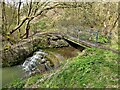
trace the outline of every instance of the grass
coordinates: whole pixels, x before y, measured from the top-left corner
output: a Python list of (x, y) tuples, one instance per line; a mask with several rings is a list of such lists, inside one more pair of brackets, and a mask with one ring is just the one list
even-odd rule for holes
[(117, 88), (118, 78), (118, 70), (117, 59), (117, 55), (110, 52), (106, 52), (102, 50), (96, 49), (88, 49), (86, 55), (84, 54), (82, 57), (80, 56), (73, 58), (73, 60), (71, 60), (70, 64), (68, 64), (66, 68), (60, 72), (56, 77), (56, 75), (52, 77), (49, 81), (45, 81), (44, 83), (40, 85), (40, 87), (53, 88), (65, 88), (63, 87), (72, 88), (70, 87), (79, 88), (84, 88), (82, 87), (91, 88), (103, 88), (108, 87), (108, 88), (112, 87), (113, 88)]
[[(22, 82), (23, 88), (26, 83), (27, 83), (27, 87), (31, 87), (31, 88), (35, 86), (38, 88), (42, 87), (43, 88), (118, 88), (118, 65), (117, 61), (118, 59), (118, 55), (109, 51), (101, 50), (102, 49), (91, 48), (87, 48), (85, 51), (85, 53), (81, 55), (80, 53), (77, 57), (75, 57), (70, 60), (68, 60), (64, 61), (59, 69), (51, 71), (51, 72), (45, 75), (44, 74), (42, 75), (33, 76), (29, 78), (26, 78), (23, 83), (23, 80), (19, 81), (19, 86)], [(18, 82), (15, 83), (17, 84), (12, 85), (17, 88), (18, 88)], [(35, 82), (37, 82), (42, 79), (43, 79), (43, 81), (38, 83)], [(46, 79), (44, 81), (44, 78), (48, 78)], [(29, 79), (31, 80), (28, 80)]]

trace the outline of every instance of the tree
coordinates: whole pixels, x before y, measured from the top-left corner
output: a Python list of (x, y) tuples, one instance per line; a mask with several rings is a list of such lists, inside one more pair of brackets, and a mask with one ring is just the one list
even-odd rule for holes
[[(17, 25), (21, 24), (20, 23), (20, 12), (21, 4), (22, 4), (21, 0), (19, 0), (18, 4), (18, 8), (17, 13), (18, 14), (17, 17)], [(21, 34), (20, 29), (19, 27), (19, 32), (18, 36), (21, 37)]]

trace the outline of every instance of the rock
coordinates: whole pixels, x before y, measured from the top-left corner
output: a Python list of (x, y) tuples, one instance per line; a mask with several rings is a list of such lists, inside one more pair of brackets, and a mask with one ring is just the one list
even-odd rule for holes
[(22, 66), (24, 71), (28, 73), (30, 75), (34, 74), (35, 73), (39, 72), (39, 73), (44, 71), (49, 69), (47, 68), (50, 68), (50, 63), (49, 61), (49, 65), (47, 60), (46, 57), (45, 59), (46, 55), (49, 55), (41, 50), (40, 50), (36, 52), (35, 52), (32, 57), (27, 58), (23, 64)]
[(41, 59), (40, 63), (43, 64), (45, 63), (46, 59), (44, 58), (42, 59)]
[(44, 64), (39, 64), (41, 65), (37, 66), (37, 70), (41, 73), (45, 72), (46, 70), (46, 68)]
[(59, 46), (60, 47), (64, 46), (68, 46), (69, 44), (65, 41), (61, 39), (62, 40), (58, 40), (57, 42)]
[(48, 61), (44, 64), (46, 68), (46, 70), (51, 70), (52, 69), (50, 65), (50, 61)]
[(46, 61), (46, 62), (49, 67), (51, 67), (51, 65), (50, 61)]
[[(49, 34), (43, 34), (42, 36), (42, 34), (32, 37), (34, 38), (29, 38), (22, 41), (17, 44), (16, 44), (12, 46), (6, 50), (1, 50), (0, 52), (2, 63), (2, 67), (11, 66), (17, 65), (23, 63), (28, 56), (32, 54), (32, 53), (38, 49), (47, 48), (61, 47), (68, 46), (68, 43), (62, 39), (63, 36), (57, 33), (53, 33)], [(42, 52), (43, 56), (46, 55), (46, 54)], [(44, 57), (39, 57), (42, 58)]]
[(57, 47), (58, 45), (59, 44), (55, 41), (51, 40), (50, 42), (50, 46), (53, 47)]
[(3, 50), (2, 53), (2, 59), (1, 57), (2, 61), (2, 67), (9, 66), (11, 66), (19, 64), (23, 62), (29, 54), (30, 53), (32, 52), (28, 52), (24, 49), (15, 49), (17, 50), (13, 49), (8, 49), (10, 50)]
[(50, 39), (53, 40), (58, 40), (58, 37), (56, 36), (51, 36)]
[(63, 36), (59, 34), (58, 36), (57, 34), (58, 39), (63, 39)]
[(67, 42), (61, 39), (56, 41), (51, 40), (50, 43), (50, 47), (64, 47), (69, 45)]

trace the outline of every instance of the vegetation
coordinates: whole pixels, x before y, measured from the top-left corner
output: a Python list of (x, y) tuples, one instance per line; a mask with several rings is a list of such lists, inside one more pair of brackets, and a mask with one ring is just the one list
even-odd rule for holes
[(75, 30), (79, 29), (85, 32), (86, 28), (87, 30), (91, 29), (94, 31), (100, 31), (103, 36), (104, 37), (108, 37), (111, 32), (112, 32), (112, 38), (110, 39), (113, 39), (111, 43), (112, 43), (113, 47), (118, 43), (118, 32), (117, 28), (118, 24), (118, 3), (113, 2), (105, 3), (98, 3), (94, 2), (90, 3), (91, 2), (85, 3), (81, 2), (77, 3), (73, 2), (74, 3), (66, 3), (58, 2), (54, 3), (50, 2), (32, 2), (32, 0), (29, 2), (24, 2), (24, 3), (19, 0), (19, 3), (13, 2), (15, 1), (7, 2), (4, 1), (1, 3), (0, 4), (2, 8), (2, 19), (1, 19), (3, 23), (2, 24), (2, 33), (1, 31), (3, 38), (3, 48), (7, 46), (7, 47), (12, 45), (13, 44), (17, 43), (22, 39), (27, 38), (32, 35), (38, 32), (48, 31), (52, 29), (52, 31), (57, 30), (58, 30), (61, 32), (62, 29), (62, 32), (67, 30), (72, 33), (73, 31), (76, 32), (78, 32)]
[[(28, 45), (29, 46), (35, 45), (29, 49), (45, 47), (50, 44), (50, 35), (43, 37), (37, 36), (37, 34), (43, 34), (51, 32), (54, 33), (58, 32), (66, 35), (70, 35), (84, 40), (88, 40), (90, 42), (96, 43), (96, 40), (101, 45), (116, 50), (120, 50), (117, 45), (119, 44), (118, 39), (119, 35), (118, 34), (118, 2), (84, 2), (86, 3), (80, 2), (53, 2), (49, 1), (43, 2), (34, 2), (34, 0), (29, 0), (29, 2), (21, 2), (21, 0), (18, 2), (10, 1), (12, 2), (7, 2), (4, 0), (0, 3), (0, 7), (1, 5), (0, 12), (1, 15), (0, 20), (1, 25), (0, 28), (0, 41), (2, 41), (3, 47), (4, 52), (2, 53), (9, 51), (11, 48), (10, 54), (18, 52), (18, 50), (13, 50), (12, 47), (17, 46), (18, 43), (24, 43), (32, 37), (32, 40), (34, 37), (44, 43), (34, 44)], [(118, 59), (119, 59), (118, 54), (103, 49), (93, 48), (87, 48), (82, 52), (78, 53), (78, 56), (66, 60), (60, 63), (60, 67), (44, 73), (42, 74), (38, 74), (22, 79), (18, 79), (3, 87), (3, 88), (119, 88), (118, 81), (119, 78), (118, 73), (118, 66), (119, 68)], [(51, 53), (46, 57), (49, 59), (54, 63), (52, 64), (57, 66), (58, 61), (57, 57), (52, 57), (54, 53), (52, 53), (53, 48), (50, 52), (48, 48), (46, 51)], [(26, 49), (27, 45), (25, 47), (20, 46), (23, 48), (18, 47), (21, 51), (23, 49), (27, 51)], [(62, 54), (66, 55), (66, 51), (63, 50)], [(56, 38), (52, 38), (54, 39), (55, 44), (57, 42)], [(4, 54), (8, 57), (9, 55)]]
[(118, 88), (118, 63), (117, 65), (118, 56), (117, 54), (107, 51), (99, 49), (93, 48), (87, 48), (83, 54), (81, 56), (80, 52), (77, 57), (73, 58), (72, 58), (69, 60), (64, 61), (61, 66), (58, 70), (54, 70), (48, 73), (47, 73), (40, 75), (39, 74), (34, 76), (32, 76), (23, 80), (15, 81), (6, 87), (23, 88), (35, 88), (33, 87), (42, 88)]

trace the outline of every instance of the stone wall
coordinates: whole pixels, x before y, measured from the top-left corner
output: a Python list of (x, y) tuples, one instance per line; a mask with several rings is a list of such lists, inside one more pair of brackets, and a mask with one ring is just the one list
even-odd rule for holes
[(23, 63), (27, 57), (31, 56), (33, 53), (34, 52), (38, 49), (41, 48), (39, 49), (46, 48), (55, 48), (64, 47), (69, 45), (65, 40), (64, 42), (63, 36), (57, 33), (50, 33), (46, 34), (38, 34), (33, 37), (29, 38), (30, 39), (25, 39), (18, 43), (19, 44), (14, 45), (10, 48), (6, 50), (2, 50), (1, 49), (0, 54), (2, 54), (1, 61), (2, 59), (2, 64), (1, 62), (2, 67), (11, 66), (17, 65)]

